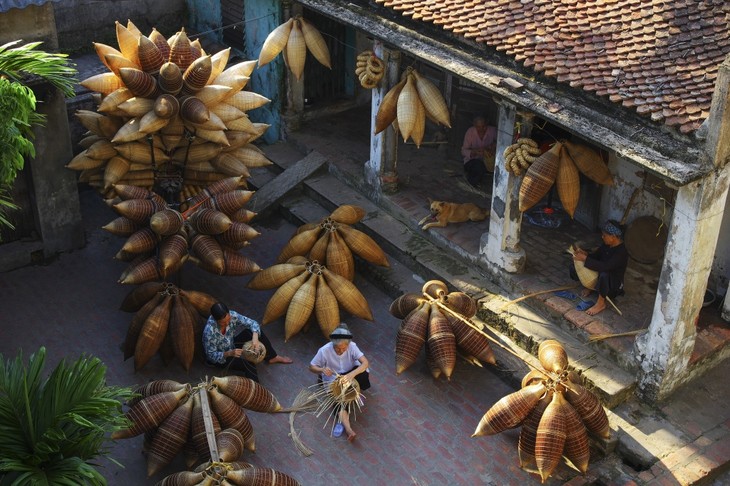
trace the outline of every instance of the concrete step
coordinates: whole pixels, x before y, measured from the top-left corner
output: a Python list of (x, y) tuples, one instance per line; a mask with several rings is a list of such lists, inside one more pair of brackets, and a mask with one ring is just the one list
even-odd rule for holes
[[(372, 280), (394, 298), (406, 292), (419, 292), (424, 282), (431, 279), (441, 280), (449, 284), (453, 289), (463, 291), (479, 301), (480, 309), (475, 320), (485, 326), (504, 348), (493, 346), (501, 368), (512, 370), (515, 379), (519, 381), (529, 369), (521, 360), (537, 365), (536, 354), (539, 343), (547, 339), (555, 339), (563, 343), (573, 367), (583, 374), (584, 379), (609, 409), (631, 397), (636, 380), (613, 361), (603, 356), (598, 349), (591, 347), (559, 325), (549, 315), (523, 302), (511, 305), (509, 316), (499, 310), (510, 299), (503, 297), (505, 291), (482, 269), (471, 260), (432, 241), (407, 218), (402, 219), (396, 208), (379, 206), (332, 174), (336, 171), (330, 163), (328, 172), (320, 171), (304, 181), (301, 196), (293, 196), (282, 203), (282, 211), (292, 222), (299, 223), (318, 221), (342, 204), (355, 204), (366, 210), (366, 216), (355, 227), (372, 237), (390, 257), (391, 267), (383, 268), (368, 264), (358, 264), (358, 271)], [(304, 156), (290, 145), (278, 144), (263, 148), (281, 171)]]

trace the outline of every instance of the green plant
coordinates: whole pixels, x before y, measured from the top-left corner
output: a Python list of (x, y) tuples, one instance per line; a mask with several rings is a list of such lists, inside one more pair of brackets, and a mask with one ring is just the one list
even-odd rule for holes
[(27, 367), (23, 364), (22, 352), (13, 360), (6, 361), (0, 353), (0, 484), (17, 486), (32, 485), (105, 485), (106, 481), (91, 461), (100, 456), (107, 456), (109, 451), (106, 445), (109, 432), (130, 426), (123, 414), (121, 403), (134, 396), (130, 388), (109, 387), (105, 383), (106, 366), (96, 357), (82, 357), (69, 366), (63, 359), (47, 378), (43, 377), (46, 354), (45, 348), (41, 347), (38, 352), (31, 355)]

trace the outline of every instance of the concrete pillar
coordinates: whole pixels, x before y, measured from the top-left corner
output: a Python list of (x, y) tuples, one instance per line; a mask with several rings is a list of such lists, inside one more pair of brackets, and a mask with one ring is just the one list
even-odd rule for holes
[(33, 141), (36, 152), (35, 157), (29, 161), (35, 197), (35, 216), (43, 244), (44, 256), (49, 257), (61, 251), (66, 251), (83, 247), (85, 242), (75, 173), (64, 167), (73, 156), (64, 95), (58, 90), (47, 85), (44, 94), (38, 90), (39, 102), (36, 110), (46, 116), (46, 124), (34, 128), (35, 137)]
[[(374, 190), (372, 196), (377, 200), (382, 193), (392, 193), (397, 190), (398, 178), (396, 169), (397, 163), (397, 135), (391, 126), (376, 135), (371, 135), (370, 156), (364, 167), (365, 182)], [(372, 90), (371, 117), (371, 134), (374, 134), (376, 116), (385, 95), (399, 80), (401, 55), (399, 51), (395, 51), (384, 48), (381, 41), (375, 40), (373, 44), (373, 52), (386, 63), (386, 75), (378, 87)]]
[(636, 339), (635, 352), (640, 365), (639, 387), (644, 396), (660, 401), (694, 375), (688, 367), (696, 336), (696, 321), (699, 314), (711, 269), (730, 184), (730, 94), (730, 62), (727, 58), (720, 68), (707, 125), (706, 149), (716, 169), (703, 179), (679, 188), (671, 222), (665, 256), (651, 322), (647, 333)]
[(485, 243), (483, 237), (480, 247), (480, 253), (490, 264), (495, 265), (498, 269), (511, 273), (518, 273), (522, 271), (526, 262), (525, 251), (519, 246), (522, 218), (522, 214), (519, 210), (519, 186), (520, 180), (504, 168), (504, 151), (513, 141), (517, 111), (515, 105), (499, 101), (498, 132), (496, 150), (497, 154), (493, 184), (489, 230)]

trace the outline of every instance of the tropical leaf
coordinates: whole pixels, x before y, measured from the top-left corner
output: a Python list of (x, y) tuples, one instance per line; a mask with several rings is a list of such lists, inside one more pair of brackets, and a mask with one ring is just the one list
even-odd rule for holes
[(13, 360), (6, 361), (0, 353), (0, 443), (0, 471), (13, 478), (11, 483), (20, 485), (31, 484), (107, 484), (102, 475), (94, 468), (93, 461), (99, 456), (108, 454), (107, 437), (110, 432), (128, 427), (129, 423), (122, 412), (121, 404), (134, 395), (130, 388), (109, 387), (105, 383), (106, 368), (97, 357), (83, 357), (68, 365), (63, 359), (47, 378), (43, 379), (46, 354), (45, 348), (41, 348), (30, 357), (26, 367), (21, 353)]

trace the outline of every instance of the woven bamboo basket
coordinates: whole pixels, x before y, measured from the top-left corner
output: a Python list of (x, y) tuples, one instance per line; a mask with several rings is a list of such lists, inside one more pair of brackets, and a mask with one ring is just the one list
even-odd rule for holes
[(210, 235), (197, 234), (192, 237), (191, 246), (194, 254), (201, 260), (214, 269), (215, 269), (215, 273), (222, 274), (225, 268), (225, 263), (223, 255), (223, 251), (219, 243)]
[[(225, 102), (244, 112), (250, 111), (265, 105), (271, 102), (271, 100), (264, 96), (254, 92), (244, 90), (233, 94), (226, 99)], [(265, 128), (262, 126), (264, 132), (268, 125)]]
[(295, 478), (271, 468), (252, 467), (249, 468), (230, 471), (226, 474), (226, 478), (231, 480), (232, 484), (242, 485), (246, 484), (257, 485), (296, 486), (300, 484)]
[(130, 169), (130, 162), (122, 157), (120, 156), (115, 156), (110, 158), (105, 166), (103, 179), (104, 183), (104, 189), (107, 190), (111, 189), (113, 185), (120, 181)]
[[(158, 91), (158, 86), (155, 78), (151, 75), (137, 68), (121, 67), (119, 70), (119, 77), (124, 85), (138, 98), (147, 100), (144, 104), (154, 103), (154, 100), (149, 98), (154, 98)], [(130, 102), (128, 101), (118, 106), (132, 116), (138, 116), (142, 113), (137, 112), (131, 113), (123, 106)]]
[(286, 46), (286, 58), (289, 68), (298, 81), (300, 80), (302, 75), (303, 74), (307, 51), (304, 36), (301, 30), (299, 19), (295, 19), (292, 24)]
[(164, 420), (157, 429), (151, 442), (147, 450), (146, 458), (147, 462), (147, 473), (148, 477), (155, 475), (172, 462), (172, 461), (182, 449), (189, 436), (193, 405), (192, 399), (187, 399), (176, 407), (174, 411), (168, 416)]
[(118, 145), (116, 147), (118, 154), (131, 162), (146, 164), (151, 164), (152, 158), (153, 156), (156, 163), (161, 163), (169, 161), (170, 157), (157, 147), (151, 149), (148, 143), (144, 142), (131, 142)]
[[(130, 265), (126, 274), (120, 277), (119, 283), (126, 285), (133, 285), (148, 282), (154, 280), (158, 280), (162, 277), (158, 265), (158, 258), (155, 256), (151, 256), (137, 263), (133, 261)], [(145, 253), (139, 256), (148, 255)]]
[(581, 473), (585, 474), (588, 467), (590, 456), (589, 440), (587, 430), (583, 423), (581, 418), (570, 403), (562, 399), (561, 405), (566, 424), (566, 439), (563, 454)]
[(521, 388), (534, 384), (545, 381), (546, 377), (547, 378), (545, 373), (537, 369), (533, 369), (526, 374), (521, 381)]
[(149, 360), (158, 352), (167, 333), (171, 311), (172, 301), (172, 296), (167, 295), (163, 300), (150, 314), (147, 318), (141, 330), (135, 347), (134, 358), (134, 362), (135, 372), (144, 367)]
[(189, 220), (194, 229), (199, 233), (207, 235), (217, 235), (226, 231), (231, 227), (233, 223), (225, 213), (214, 209), (207, 208), (203, 208), (195, 211)]
[(220, 461), (225, 463), (237, 460), (242, 456), (244, 449), (244, 438), (240, 432), (232, 428), (226, 428), (219, 433), (216, 437), (216, 441), (218, 446)]
[(557, 174), (559, 162), (559, 156), (562, 144), (557, 142), (552, 148), (537, 158), (530, 166), (526, 173), (520, 186), (519, 197), (519, 209), (523, 212), (529, 209), (540, 201), (547, 193), (555, 181)]
[(344, 381), (344, 376), (339, 376), (334, 380), (333, 380), (329, 387), (329, 393), (335, 403), (345, 406), (356, 401), (360, 394), (360, 388), (359, 384), (356, 380), (352, 380), (346, 385)]
[(142, 117), (147, 113), (154, 110), (154, 99), (145, 98), (135, 95), (135, 96), (119, 104), (118, 109), (125, 113), (126, 116), (131, 117)]
[(138, 55), (139, 65), (142, 70), (150, 74), (157, 74), (161, 66), (164, 64), (165, 60), (162, 53), (156, 43), (146, 36), (140, 35), (138, 39)]
[(212, 63), (210, 55), (206, 55), (198, 58), (190, 64), (183, 74), (183, 92), (185, 93), (194, 94), (205, 86), (212, 72)]
[(334, 230), (330, 236), (326, 251), (326, 265), (329, 270), (345, 278), (351, 282), (354, 278), (355, 272), (353, 255), (350, 249), (340, 236), (338, 232)]
[(164, 199), (159, 195), (149, 190), (131, 185), (121, 184), (114, 184), (114, 190), (122, 200), (141, 199), (148, 199), (156, 202), (159, 206), (164, 207), (165, 203)]
[(571, 383), (570, 388), (566, 395), (568, 401), (578, 413), (582, 419), (585, 426), (590, 433), (605, 439), (609, 438), (610, 434), (610, 429), (608, 419), (606, 413), (597, 397), (583, 386), (576, 383)]
[(521, 468), (536, 468), (535, 447), (538, 427), (540, 420), (552, 398), (552, 391), (548, 391), (545, 397), (541, 398), (536, 406), (532, 409), (523, 423), (518, 440), (518, 457)]
[(96, 142), (100, 140), (104, 140), (105, 139), (101, 137), (98, 135), (94, 134), (90, 134), (85, 136), (78, 142), (78, 145), (83, 149), (87, 149)]
[(415, 86), (415, 79), (412, 75), (408, 75), (406, 83), (398, 96), (397, 105), (397, 119), (399, 130), (404, 142), (410, 137), (414, 129), (418, 119), (418, 105), (420, 101), (418, 98), (418, 93)]
[(546, 388), (541, 382), (521, 389), (502, 398), (485, 413), (472, 436), (494, 435), (508, 429), (516, 427), (523, 422), (545, 392)]
[(347, 225), (340, 225), (337, 229), (347, 245), (353, 252), (366, 261), (380, 266), (389, 267), (389, 263), (385, 254), (381, 247), (368, 235), (358, 230)]
[(233, 222), (230, 228), (224, 232), (216, 236), (216, 238), (222, 245), (235, 250), (240, 249), (248, 245), (250, 240), (260, 235), (260, 233), (250, 226), (244, 223)]
[(312, 247), (308, 254), (310, 261), (325, 262), (326, 258), (327, 250), (329, 244), (330, 236), (332, 232), (328, 230), (329, 231), (324, 231)]
[(219, 388), (222, 393), (231, 398), (239, 405), (249, 410), (264, 413), (275, 413), (282, 409), (281, 405), (274, 395), (267, 389), (258, 383), (247, 378), (235, 375), (231, 375), (226, 377), (213, 377), (211, 383)]
[(242, 131), (233, 130), (229, 126), (229, 130), (226, 131), (226, 135), (228, 142), (228, 146), (225, 147), (225, 150), (228, 151), (241, 147), (247, 144), (252, 135), (252, 134)]
[(298, 289), (303, 284), (310, 274), (309, 272), (305, 271), (297, 276), (289, 280), (278, 288), (276, 292), (272, 296), (267, 304), (262, 321), (263, 324), (267, 324), (277, 319), (285, 314), (291, 300)]
[(568, 154), (565, 148), (561, 151), (556, 181), (557, 191), (562, 205), (565, 211), (573, 218), (580, 196), (580, 180), (579, 173), (577, 168)]
[(537, 431), (535, 443), (535, 455), (537, 467), (543, 482), (551, 475), (559, 463), (563, 453), (566, 436), (566, 425), (565, 416), (561, 405), (564, 400), (561, 393), (554, 393), (551, 401), (548, 405), (540, 420)]
[(449, 380), (456, 363), (456, 339), (446, 318), (435, 303), (431, 303), (431, 309), (428, 327), (428, 346), (432, 357), (437, 366), (441, 369), (446, 378)]
[(255, 451), (255, 441), (253, 428), (243, 408), (237, 404), (234, 400), (220, 392), (215, 388), (210, 388), (208, 391), (213, 410), (219, 419), (222, 427), (234, 429), (240, 433), (244, 441), (243, 445), (246, 450)]
[(81, 85), (90, 90), (107, 95), (115, 91), (120, 88), (125, 87), (122, 81), (113, 71), (108, 73), (103, 73), (92, 76), (80, 82)]
[(428, 327), (431, 309), (430, 303), (424, 302), (415, 309), (403, 320), (402, 324), (397, 333), (395, 351), (396, 374), (400, 374), (412, 365), (417, 359), (427, 339)]
[(128, 428), (112, 432), (111, 438), (115, 440), (120, 439), (134, 437), (157, 427), (178, 405), (181, 399), (188, 394), (186, 389), (160, 393), (152, 395), (141, 400), (132, 407), (125, 413), (125, 417), (133, 424)]
[[(205, 473), (201, 471), (200, 472), (186, 471), (180, 471), (167, 476), (160, 482), (160, 486), (194, 486), (202, 483), (207, 477)], [(183, 451), (187, 453), (186, 448), (189, 445), (186, 443), (183, 448)], [(198, 463), (197, 456), (194, 462)], [(192, 443), (189, 444), (192, 448)]]
[(321, 33), (309, 22), (300, 16), (299, 21), (303, 36), (307, 47), (317, 61), (331, 70), (331, 61), (329, 49)]
[(169, 123), (170, 118), (160, 117), (155, 111), (151, 111), (143, 115), (139, 120), (139, 124), (138, 128), (139, 132), (146, 134), (157, 132)]
[(105, 61), (112, 73), (118, 76), (119, 74), (119, 69), (124, 68), (138, 68), (139, 66), (131, 61), (125, 57), (121, 55), (113, 54), (106, 54), (105, 57)]
[(213, 113), (220, 118), (223, 122), (227, 123), (231, 121), (241, 117), (245, 115), (245, 113), (231, 105), (224, 102), (222, 102), (210, 108), (210, 112)]
[(105, 56), (111, 54), (116, 55), (123, 56), (121, 52), (115, 48), (106, 44), (101, 43), (91, 42), (99, 59), (107, 68), (110, 66), (106, 65)]
[(124, 360), (131, 358), (134, 354), (137, 341), (142, 328), (147, 318), (156, 307), (162, 302), (164, 295), (159, 293), (154, 296), (137, 311), (133, 317), (127, 332), (123, 346), (124, 356)]
[(329, 218), (338, 223), (350, 225), (353, 225), (358, 222), (364, 217), (366, 213), (364, 209), (358, 206), (350, 205), (341, 205), (330, 214)]
[(599, 153), (586, 145), (565, 141), (564, 145), (568, 155), (582, 173), (592, 180), (603, 185), (613, 185), (613, 179), (611, 174)]
[(440, 298), (448, 294), (448, 288), (444, 282), (437, 280), (430, 280), (425, 283), (422, 287), (422, 292), (434, 298)]
[(260, 267), (254, 261), (243, 255), (227, 248), (223, 248), (224, 262), (225, 262), (223, 272), (220, 274), (230, 276), (238, 276), (247, 275), (259, 271)]
[[(214, 85), (211, 84), (204, 87), (195, 93), (195, 98), (201, 101), (207, 108), (216, 105), (231, 95), (233, 90), (230, 86)], [(192, 120), (190, 120), (191, 122), (198, 123)]]
[(166, 289), (166, 284), (162, 284), (158, 282), (147, 282), (131, 290), (125, 297), (120, 305), (120, 310), (127, 312), (136, 312), (146, 303), (156, 295)]
[(117, 43), (118, 43), (121, 54), (136, 64), (139, 64), (138, 55), (138, 39), (134, 29), (130, 31), (127, 27), (116, 21), (115, 24)]
[(226, 122), (227, 128), (230, 130), (240, 131), (246, 133), (252, 138), (256, 132), (256, 128), (246, 114), (244, 115), (240, 117), (230, 121)]
[(187, 255), (187, 248), (188, 250), (187, 240), (183, 234), (175, 234), (164, 238), (159, 246), (159, 267), (161, 275), (164, 277), (172, 273), (175, 268), (179, 268), (181, 260)]
[(127, 407), (132, 407), (142, 399), (156, 394), (171, 391), (180, 391), (187, 386), (183, 384), (169, 379), (153, 380), (145, 384), (136, 386), (133, 390), (135, 394), (139, 394), (141, 396), (134, 397), (127, 402)]
[(333, 272), (326, 268), (322, 268), (322, 273), (327, 284), (333, 292), (339, 304), (347, 311), (353, 315), (360, 318), (371, 321), (373, 320), (372, 312), (367, 301), (354, 284), (345, 278)]
[(82, 151), (73, 158), (66, 166), (66, 168), (74, 170), (86, 170), (99, 168), (103, 166), (106, 160), (100, 159), (96, 159), (89, 156), (86, 151)]
[(221, 146), (213, 143), (203, 143), (205, 144), (196, 145), (189, 147), (183, 147), (176, 149), (172, 156), (172, 160), (178, 162), (190, 162), (192, 163), (205, 162), (217, 156), (221, 151)]
[(159, 236), (149, 228), (145, 227), (137, 231), (129, 236), (122, 247), (122, 251), (133, 253), (141, 253), (150, 251), (156, 247), (159, 241)]
[(191, 290), (186, 290), (180, 289), (179, 291), (180, 295), (187, 299), (190, 304), (195, 308), (199, 315), (207, 318), (209, 316), (212, 305), (216, 303), (216, 299), (207, 293)]
[(451, 127), (450, 120), (449, 111), (445, 101), (440, 91), (429, 79), (422, 76), (414, 69), (413, 74), (415, 78), (415, 85), (421, 102), (423, 103), (426, 113), (440, 124), (450, 128)]
[(166, 236), (172, 235), (178, 232), (182, 228), (184, 221), (181, 213), (173, 209), (164, 209), (153, 214), (150, 218), (149, 224), (152, 230), (159, 235)]
[(340, 316), (339, 305), (333, 292), (321, 277), (318, 283), (316, 296), (315, 315), (323, 335), (327, 337), (336, 329), (340, 322)]
[[(598, 272), (585, 268), (585, 262), (573, 260), (574, 266), (578, 277), (582, 285), (586, 288), (591, 290), (595, 290), (598, 282)], [(576, 254), (572, 246), (566, 251), (572, 255)]]
[(224, 152), (215, 157), (210, 160), (211, 164), (218, 171), (228, 176), (241, 176), (247, 178), (251, 176), (248, 168), (245, 163), (232, 154), (227, 152)]
[[(227, 68), (212, 80), (209, 84), (223, 85), (233, 87), (236, 92), (243, 88), (249, 79), (256, 65), (256, 61), (245, 61), (234, 64)], [(244, 85), (239, 87), (240, 79), (244, 79)]]
[(544, 369), (558, 374), (562, 373), (568, 366), (568, 357), (566, 352), (561, 343), (555, 340), (547, 340), (540, 343), (538, 350), (538, 357), (540, 362)]
[(183, 87), (182, 73), (180, 69), (175, 63), (167, 62), (160, 67), (158, 77), (158, 86), (162, 93), (175, 95), (179, 94)]
[(255, 364), (259, 364), (263, 361), (266, 354), (266, 350), (265, 346), (261, 342), (259, 348), (254, 349), (252, 341), (247, 341), (242, 347), (242, 357), (246, 360)]
[(175, 355), (185, 370), (189, 371), (191, 365), (194, 357), (195, 349), (195, 330), (198, 319), (197, 313), (192, 314), (190, 309), (186, 304), (184, 298), (178, 294), (174, 296), (171, 310), (169, 335)]
[(293, 296), (287, 310), (285, 321), (285, 342), (290, 339), (302, 329), (309, 319), (315, 307), (317, 284), (321, 277), (319, 275), (311, 274), (308, 278), (297, 290)]
[(273, 31), (269, 33), (263, 44), (259, 55), (258, 62), (259, 67), (269, 63), (285, 48), (295, 19), (291, 18), (282, 24), (276, 27)]
[(395, 121), (397, 117), (397, 104), (399, 96), (408, 78), (404, 78), (389, 90), (383, 98), (376, 114), (375, 131), (374, 133), (377, 134), (383, 131)]
[(442, 302), (450, 309), (466, 317), (471, 317), (475, 315), (477, 311), (477, 301), (465, 293), (458, 291), (454, 292), (451, 292), (442, 297)]
[(317, 240), (320, 232), (322, 228), (318, 225), (315, 227), (302, 232), (298, 233), (289, 240), (282, 250), (277, 259), (277, 263), (283, 263), (291, 257), (297, 255), (306, 255), (310, 250)]
[(101, 228), (117, 236), (128, 236), (132, 234), (141, 228), (141, 226), (129, 219), (123, 216), (121, 216), (116, 218)]
[[(254, 193), (255, 192), (241, 189), (231, 190), (231, 191), (216, 193), (207, 201), (202, 204), (202, 207), (211, 207), (228, 214), (234, 213), (240, 209), (250, 200)], [(254, 230), (255, 234), (253, 234), (249, 231), (246, 233), (249, 239), (259, 235), (259, 233)]]
[(167, 41), (170, 45), (170, 50), (169, 61), (176, 64), (180, 69), (181, 71), (185, 71), (188, 67), (196, 58), (196, 52), (192, 49), (190, 41), (184, 29), (175, 34), (174, 38)]
[(481, 361), (492, 365), (496, 365), (496, 358), (491, 348), (489, 340), (483, 335), (458, 319), (451, 316), (447, 316), (448, 321), (451, 325), (451, 329), (455, 337), (457, 346), (468, 355), (472, 356)]
[(275, 264), (259, 272), (251, 279), (247, 285), (249, 289), (263, 290), (272, 289), (280, 286), (291, 279), (301, 274), (306, 271), (305, 265), (301, 264), (281, 263), (283, 264)]
[(220, 51), (216, 53), (211, 56), (212, 70), (211, 75), (209, 80), (209, 84), (213, 84), (213, 82), (225, 69), (230, 57), (230, 51), (231, 51), (230, 47)]
[(125, 87), (122, 87), (105, 96), (97, 109), (100, 112), (109, 114), (116, 113), (118, 109), (118, 105), (134, 96), (132, 92)]
[(426, 301), (421, 294), (415, 293), (405, 293), (395, 299), (391, 304), (389, 308), (389, 312), (398, 319), (404, 319), (407, 315), (421, 304)]
[(251, 144), (247, 144), (229, 152), (243, 162), (248, 168), (262, 167), (269, 166), (273, 164), (263, 153), (259, 152), (256, 146)]

